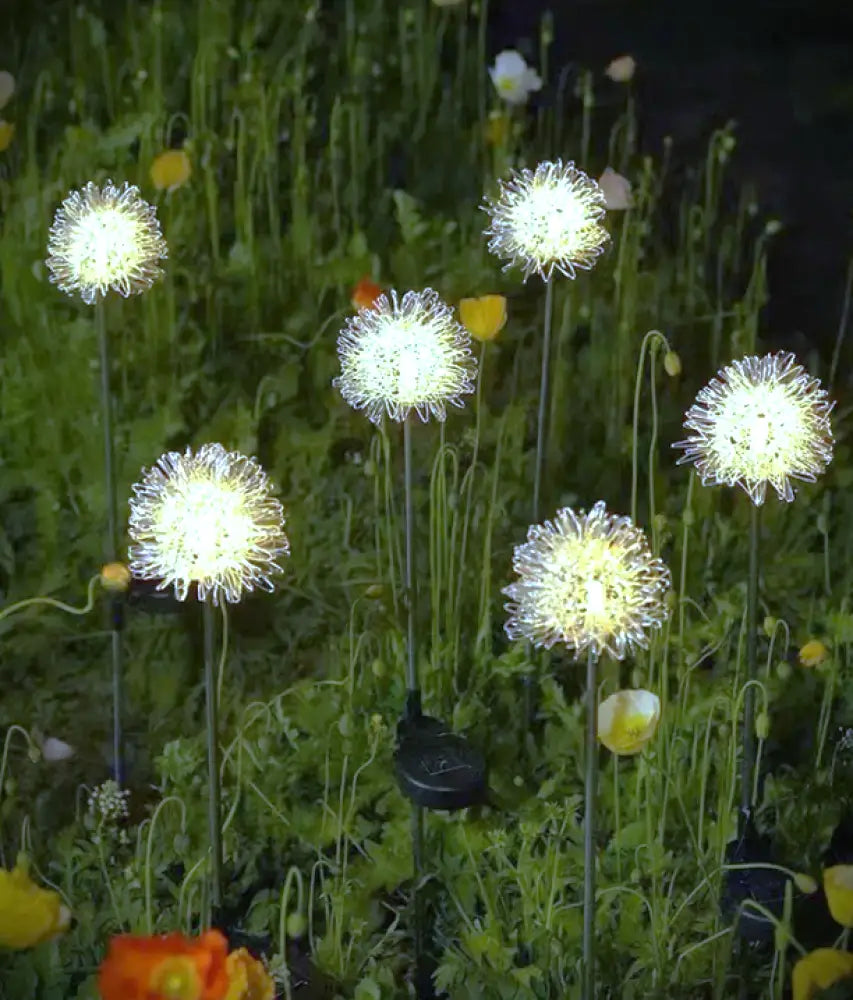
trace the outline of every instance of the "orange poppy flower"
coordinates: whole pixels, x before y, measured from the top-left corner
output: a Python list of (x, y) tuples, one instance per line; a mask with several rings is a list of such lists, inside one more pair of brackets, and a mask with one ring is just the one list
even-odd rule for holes
[(119, 935), (111, 939), (107, 956), (100, 966), (98, 986), (102, 1000), (223, 1000), (230, 984), (226, 965), (228, 945), (226, 939), (219, 931), (209, 930), (193, 940), (176, 933), (157, 936)]
[(362, 277), (353, 290), (351, 296), (351, 303), (355, 309), (362, 309), (371, 308), (383, 292), (382, 288), (367, 277)]

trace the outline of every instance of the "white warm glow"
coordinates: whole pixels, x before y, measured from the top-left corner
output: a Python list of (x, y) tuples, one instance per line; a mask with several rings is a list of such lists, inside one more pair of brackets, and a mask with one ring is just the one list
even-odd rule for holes
[(590, 269), (610, 239), (601, 222), (605, 214), (605, 196), (599, 185), (571, 163), (565, 164), (559, 161), (540, 163), (533, 172), (527, 168), (513, 173), (507, 181), (499, 181), (499, 194), (495, 200), (487, 199), (484, 208), (492, 220), (485, 232), (490, 237), (488, 248), (492, 253), (507, 260), (506, 267), (517, 265), (523, 269), (525, 279), (535, 272), (548, 281), (555, 270), (573, 279), (577, 269)]
[(743, 486), (755, 504), (763, 503), (769, 483), (783, 500), (790, 501), (795, 497), (791, 479), (813, 482), (831, 461), (833, 441), (829, 415), (833, 405), (817, 379), (810, 378), (791, 353), (783, 353), (761, 357), (747, 357), (722, 370), (700, 393), (685, 418), (685, 427), (695, 432), (690, 438), (675, 445), (686, 450), (679, 462), (694, 461), (705, 483)]
[(341, 374), (333, 382), (350, 406), (364, 410), (371, 421), (378, 424), (384, 414), (400, 422), (414, 409), (424, 421), (432, 414), (440, 420), (445, 418), (447, 404), (461, 406), (461, 395), (472, 392), (476, 367), (470, 348), (470, 336), (434, 291), (428, 289), (420, 293), (408, 292), (399, 300), (395, 291), (381, 296), (368, 308), (362, 309), (348, 321), (338, 340)]
[(510, 638), (524, 638), (547, 649), (560, 642), (579, 653), (587, 648), (597, 656), (606, 650), (621, 660), (633, 646), (646, 647), (648, 629), (660, 627), (668, 614), (663, 598), (670, 586), (670, 573), (661, 560), (653, 556), (643, 533), (627, 518), (608, 514), (602, 501), (587, 513), (565, 508), (559, 511), (554, 520), (530, 527), (526, 543), (515, 548), (513, 566), (520, 579), (502, 591), (513, 601), (505, 606), (510, 616), (504, 628)]
[(196, 584), (199, 601), (211, 595), (215, 605), (221, 596), (236, 603), (245, 591), (257, 586), (272, 591), (271, 574), (281, 570), (276, 557), (289, 552), (281, 505), (272, 497), (270, 481), (254, 460), (216, 444), (204, 445), (195, 455), (188, 449), (184, 455), (168, 453), (134, 486), (130, 520), (131, 548), (131, 571), (142, 579), (160, 579), (162, 586), (174, 585), (178, 599), (185, 600), (191, 584)]
[(90, 305), (111, 289), (125, 296), (147, 290), (162, 273), (157, 262), (168, 254), (153, 207), (140, 198), (138, 189), (126, 183), (117, 188), (108, 180), (101, 189), (91, 182), (81, 190), (72, 192), (57, 211), (49, 235), (47, 264), (52, 281), (63, 291), (70, 294), (77, 292)]

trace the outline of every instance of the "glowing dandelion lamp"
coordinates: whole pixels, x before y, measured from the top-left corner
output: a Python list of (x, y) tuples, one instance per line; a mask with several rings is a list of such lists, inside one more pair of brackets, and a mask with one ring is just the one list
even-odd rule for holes
[[(104, 299), (109, 292), (116, 292), (125, 297), (147, 291), (162, 274), (159, 261), (168, 255), (154, 207), (141, 199), (138, 188), (126, 183), (117, 186), (108, 180), (101, 187), (90, 181), (82, 189), (71, 192), (57, 210), (49, 233), (47, 265), (51, 282), (68, 295), (79, 296), (86, 305), (94, 305), (99, 346), (100, 376), (100, 399), (104, 446), (104, 475), (107, 515), (105, 563), (116, 561), (118, 540), (116, 489), (113, 448), (109, 342), (107, 337)], [(121, 635), (124, 623), (122, 598), (114, 592), (110, 599), (112, 673), (113, 687), (113, 766), (115, 781), (122, 782), (123, 743), (121, 717), (122, 689), (122, 654)]]
[(524, 280), (537, 273), (546, 287), (544, 316), (536, 452), (533, 483), (532, 521), (538, 520), (543, 458), (545, 447), (545, 425), (548, 391), (553, 300), (553, 280), (555, 272), (574, 280), (579, 270), (591, 270), (611, 238), (602, 223), (605, 213), (605, 195), (599, 184), (569, 161), (540, 162), (534, 170), (524, 169), (512, 172), (509, 178), (498, 182), (498, 192), (496, 198), (486, 198), (483, 208), (491, 220), (483, 234), (489, 237), (488, 250), (505, 261), (504, 269), (521, 268)]
[(131, 573), (141, 580), (156, 580), (160, 589), (172, 587), (177, 599), (184, 602), (190, 595), (202, 603), (204, 631), (204, 666), (208, 763), (208, 806), (211, 853), (212, 903), (217, 908), (222, 900), (222, 866), (218, 734), (218, 703), (221, 692), (221, 667), (218, 687), (214, 677), (214, 607), (221, 607), (225, 635), (227, 603), (238, 603), (246, 593), (257, 589), (273, 592), (273, 577), (283, 571), (279, 560), (289, 554), (289, 543), (284, 531), (284, 513), (266, 473), (254, 459), (214, 443), (181, 453), (171, 452), (163, 455), (132, 489), (129, 524)]
[(661, 628), (668, 615), (665, 597), (671, 586), (671, 576), (663, 561), (653, 555), (645, 534), (627, 517), (610, 514), (600, 500), (588, 512), (562, 508), (552, 520), (529, 527), (526, 541), (514, 549), (513, 569), (519, 578), (502, 591), (508, 598), (505, 631), (509, 639), (521, 639), (547, 651), (559, 644), (579, 656), (586, 655), (586, 692), (583, 973), (582, 997), (595, 997), (594, 923), (595, 911), (595, 823), (597, 772), (597, 663), (602, 654), (621, 660), (637, 648), (647, 648), (649, 631)]
[(815, 482), (832, 459), (833, 437), (829, 418), (833, 405), (819, 381), (809, 375), (789, 351), (772, 354), (746, 357), (722, 369), (699, 393), (685, 416), (684, 425), (691, 435), (673, 446), (685, 450), (678, 463), (693, 462), (704, 485), (740, 486), (751, 500), (746, 611), (747, 685), (745, 690), (741, 792), (741, 820), (746, 822), (751, 814), (755, 775), (755, 682), (757, 675), (757, 630), (759, 563), (760, 513), (770, 486), (784, 502), (794, 501), (794, 481)]
[[(417, 670), (412, 438), (412, 415), (444, 421), (448, 405), (462, 406), (462, 397), (473, 392), (476, 369), (469, 334), (434, 290), (398, 294), (393, 290), (351, 317), (337, 339), (341, 374), (332, 382), (349, 405), (363, 411), (377, 427), (386, 417), (403, 426), (405, 535), (405, 582), (407, 617), (406, 708), (398, 728), (395, 765), (401, 790), (413, 803), (413, 851), (415, 862), (415, 882), (419, 882), (423, 853), (423, 808), (456, 809), (482, 798), (485, 790), (485, 767), (481, 756), (438, 720), (423, 714)], [(422, 968), (423, 913), (419, 893), (415, 889), (415, 948), (418, 970)], [(438, 759), (455, 765), (433, 766)]]

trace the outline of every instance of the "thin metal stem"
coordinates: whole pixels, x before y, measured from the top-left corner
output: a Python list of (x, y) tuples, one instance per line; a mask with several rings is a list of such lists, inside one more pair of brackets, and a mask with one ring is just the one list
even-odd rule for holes
[[(115, 477), (110, 384), (110, 369), (109, 346), (106, 327), (105, 302), (99, 298), (94, 306), (99, 347), (101, 420), (103, 432), (104, 478), (107, 513), (107, 530), (105, 542), (105, 562), (114, 562), (117, 557), (118, 530), (117, 525), (117, 494)], [(111, 644), (113, 718), (113, 777), (117, 784), (123, 784), (123, 756), (122, 707), (123, 698), (122, 633), (124, 607), (120, 597), (112, 596), (109, 600)]]
[(424, 893), (420, 884), (424, 873), (424, 808), (414, 805), (412, 814), (413, 862), (413, 896), (414, 924), (413, 929), (415, 968), (416, 996), (421, 997), (423, 984), (426, 977), (425, 960), (426, 918)]
[[(531, 523), (536, 524), (539, 519), (541, 485), (545, 446), (551, 346), (550, 347), (553, 306), (553, 279), (545, 282), (546, 289), (543, 326), (540, 384), (537, 426), (537, 437), (535, 458)], [(535, 675), (532, 671), (522, 675), (523, 695), (523, 722), (525, 733), (532, 726), (535, 714)]]
[[(419, 716), (421, 711), (421, 695), (418, 683), (416, 651), (416, 595), (414, 577), (414, 516), (413, 512), (411, 419), (408, 415), (403, 422), (404, 452), (405, 563), (405, 582), (407, 617), (407, 650), (406, 673), (407, 699), (406, 714), (409, 719)], [(424, 968), (426, 928), (425, 923), (425, 902), (420, 885), (424, 870), (424, 808), (413, 805), (412, 818), (413, 873), (413, 929), (416, 991), (419, 997), (426, 973)]]
[(408, 415), (403, 422), (404, 448), (405, 563), (405, 581), (407, 616), (407, 647), (406, 680), (407, 689), (410, 694), (419, 690), (417, 674), (415, 629), (416, 607), (416, 598), (414, 580), (412, 470), (411, 419)]
[(551, 330), (553, 306), (553, 279), (545, 282), (546, 290), (543, 329), (541, 369), (538, 414), (536, 451), (534, 473), (532, 515), (531, 523), (537, 523), (539, 516), (539, 508), (543, 462), (544, 458), (549, 379)]
[(757, 677), (757, 635), (760, 517), (761, 507), (751, 501), (749, 537), (749, 563), (747, 583), (746, 633), (747, 686), (744, 697), (743, 745), (741, 791), (741, 810), (744, 818), (748, 817), (751, 811), (756, 753), (755, 726), (755, 689), (754, 682)]
[(204, 600), (203, 605), (204, 659), (204, 676), (206, 696), (206, 732), (208, 763), (208, 814), (211, 857), (211, 901), (215, 909), (222, 905), (222, 873), (223, 859), (221, 833), (221, 821), (217, 696), (215, 673), (215, 631), (213, 607), (209, 600)]
[(597, 790), (598, 757), (597, 734), (597, 700), (596, 657), (591, 650), (587, 656), (586, 711), (587, 717), (585, 751), (584, 885), (582, 1000), (595, 1000), (595, 965), (594, 942), (595, 914), (595, 821)]

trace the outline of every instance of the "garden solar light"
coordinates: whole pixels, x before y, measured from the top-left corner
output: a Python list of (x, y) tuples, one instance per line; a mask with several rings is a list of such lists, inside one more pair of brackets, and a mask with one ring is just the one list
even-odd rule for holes
[[(107, 338), (104, 298), (111, 289), (126, 297), (146, 291), (163, 272), (157, 263), (168, 255), (154, 208), (140, 197), (138, 188), (125, 182), (117, 187), (108, 179), (101, 187), (90, 181), (82, 189), (71, 192), (56, 211), (49, 233), (47, 266), (51, 282), (68, 295), (80, 295), (84, 303), (94, 306), (99, 345), (100, 376), (100, 400), (104, 447), (104, 474), (107, 515), (105, 558), (109, 564), (117, 559), (118, 538), (116, 489), (113, 454), (109, 343)], [(122, 780), (123, 743), (122, 728), (122, 653), (121, 634), (124, 624), (124, 611), (121, 594), (115, 591), (109, 599), (113, 698), (113, 773), (117, 782)]]
[(819, 381), (808, 374), (789, 351), (757, 357), (751, 355), (724, 368), (697, 394), (696, 401), (685, 416), (684, 427), (693, 434), (673, 446), (684, 450), (678, 464), (693, 461), (704, 485), (742, 486), (751, 501), (746, 633), (747, 681), (744, 697), (744, 712), (741, 805), (742, 820), (751, 811), (755, 773), (755, 682), (757, 675), (757, 633), (760, 514), (769, 484), (781, 500), (791, 502), (794, 498), (793, 480), (812, 482), (825, 470), (832, 458), (833, 438), (829, 417), (833, 405)]
[(590, 270), (609, 241), (609, 234), (601, 223), (605, 215), (605, 196), (600, 186), (571, 162), (558, 161), (539, 163), (535, 170), (525, 169), (513, 172), (507, 180), (499, 180), (498, 197), (486, 199), (484, 207), (491, 221), (484, 233), (489, 237), (488, 250), (506, 261), (504, 270), (514, 266), (522, 267), (525, 280), (536, 272), (547, 283), (555, 270), (569, 278), (575, 278), (577, 269)]
[(553, 520), (529, 527), (527, 541), (514, 549), (513, 568), (519, 579), (502, 590), (510, 599), (505, 630), (510, 639), (526, 639), (535, 647), (549, 649), (558, 644), (587, 657), (586, 702), (584, 864), (583, 997), (595, 996), (595, 969), (593, 939), (595, 908), (595, 859), (594, 840), (597, 772), (597, 660), (604, 652), (620, 660), (634, 649), (647, 647), (649, 631), (661, 628), (669, 615), (665, 597), (671, 586), (671, 574), (661, 559), (654, 556), (643, 532), (627, 517), (610, 514), (601, 500), (588, 512), (562, 508)]
[(411, 429), (413, 411), (425, 422), (432, 416), (443, 422), (448, 404), (462, 407), (462, 396), (472, 393), (477, 369), (468, 332), (434, 290), (428, 289), (420, 292), (409, 291), (400, 298), (395, 290), (380, 296), (351, 316), (339, 336), (337, 348), (342, 372), (332, 382), (349, 405), (362, 411), (377, 426), (386, 416), (404, 426), (405, 585), (407, 611), (406, 708), (398, 726), (395, 768), (400, 789), (414, 804), (412, 830), (415, 887), (413, 891), (415, 958), (417, 980), (424, 979), (424, 900), (417, 886), (423, 874), (424, 808), (457, 809), (483, 800), (486, 784), (486, 767), (481, 755), (442, 722), (421, 713), (421, 692), (417, 675), (412, 442)]
[(833, 404), (817, 379), (809, 376), (791, 353), (781, 352), (760, 357), (747, 357), (723, 369), (697, 396), (696, 401), (686, 414), (683, 425), (694, 434), (674, 446), (685, 450), (678, 463), (694, 462), (704, 485), (741, 485), (756, 506), (764, 502), (768, 485), (772, 486), (782, 501), (794, 500), (793, 480), (812, 482), (825, 470), (832, 458), (833, 438), (829, 417)]
[(213, 606), (234, 603), (256, 588), (272, 592), (272, 576), (283, 571), (278, 559), (289, 554), (282, 505), (274, 498), (269, 477), (255, 460), (216, 443), (203, 445), (197, 452), (167, 453), (133, 486), (128, 530), (132, 541), (129, 554), (130, 571), (138, 578), (158, 580), (158, 590), (173, 586), (177, 598), (183, 602), (191, 592), (203, 605), (209, 784), (208, 810), (212, 858), (213, 905), (219, 907), (222, 896), (222, 858), (217, 713), (218, 694), (214, 680), (214, 637)]
[[(420, 689), (416, 669), (416, 656), (412, 486), (411, 415), (415, 411), (424, 422), (431, 416), (444, 421), (447, 404), (462, 406), (461, 396), (473, 392), (477, 369), (468, 332), (434, 290), (383, 294), (349, 318), (337, 341), (342, 374), (332, 381), (352, 408), (364, 410), (371, 422), (379, 424), (385, 416), (403, 425), (406, 543), (407, 663), (406, 667), (407, 709), (398, 731), (397, 776), (403, 791), (417, 806), (450, 809), (480, 801), (485, 789), (485, 769), (481, 758), (439, 721), (422, 714)], [(467, 762), (459, 767), (457, 757)], [(455, 775), (448, 785), (447, 774)]]
[(125, 297), (147, 291), (162, 274), (158, 261), (168, 255), (154, 208), (140, 197), (138, 188), (125, 182), (117, 188), (109, 179), (101, 188), (91, 181), (83, 189), (70, 193), (57, 211), (49, 235), (47, 264), (51, 281), (67, 294), (78, 294), (90, 306), (112, 289)]
[(352, 407), (363, 410), (370, 421), (377, 425), (386, 413), (393, 421), (404, 422), (413, 409), (424, 422), (431, 416), (445, 420), (447, 404), (462, 406), (461, 396), (473, 392), (476, 366), (470, 347), (470, 338), (463, 326), (457, 322), (450, 307), (430, 288), (422, 292), (408, 292), (400, 299), (395, 291), (381, 295), (367, 308), (362, 308), (349, 319), (337, 342), (342, 373), (332, 383)]
[(160, 580), (160, 589), (173, 585), (177, 599), (185, 601), (192, 585), (199, 602), (210, 598), (215, 607), (222, 599), (236, 604), (246, 592), (259, 588), (270, 592), (275, 588), (270, 577), (283, 571), (277, 560), (289, 554), (289, 544), (284, 532), (284, 517), (281, 504), (273, 497), (271, 481), (256, 461), (237, 452), (228, 452), (221, 444), (205, 444), (195, 454), (188, 447), (183, 455), (175, 452), (164, 454), (132, 489), (134, 495), (130, 503), (130, 568), (135, 577)]

